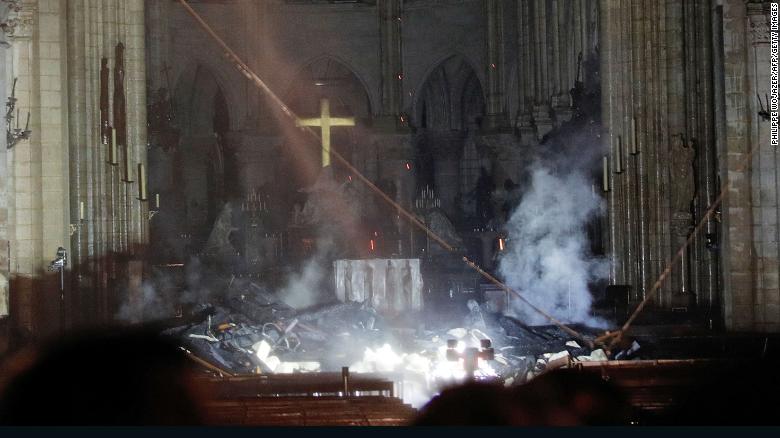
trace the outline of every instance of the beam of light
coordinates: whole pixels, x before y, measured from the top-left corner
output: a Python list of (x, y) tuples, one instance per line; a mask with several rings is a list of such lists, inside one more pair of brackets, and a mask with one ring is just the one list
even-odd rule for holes
[[(404, 352), (399, 352), (389, 344), (385, 344), (378, 348), (366, 347), (362, 360), (350, 366), (350, 370), (357, 373), (400, 373), (403, 377), (403, 400), (415, 407), (420, 407), (426, 403), (443, 388), (455, 383), (463, 383), (467, 377), (463, 360), (453, 361), (447, 359), (447, 348), (446, 344), (439, 345), (435, 350), (408, 353)], [(495, 378), (499, 376), (495, 369), (487, 361), (480, 359), (474, 375), (476, 379)], [(475, 346), (459, 340), (456, 349), (460, 354), (469, 346)]]
[[(189, 4), (186, 0), (177, 0), (198, 23), (220, 46), (224, 51), (226, 57), (233, 62), (238, 71), (265, 93), (294, 124), (299, 118), (270, 88), (225, 42), (211, 27)], [(336, 151), (332, 149), (331, 154), (335, 159), (351, 172), (371, 190), (377, 194), (380, 198), (398, 211), (401, 216), (424, 233), (449, 253), (458, 254), (456, 249), (427, 226), (412, 213), (408, 211), (384, 192)], [(562, 330), (593, 347), (593, 341), (587, 338), (531, 302), (518, 292), (502, 282), (494, 276), (486, 271), (465, 255), (461, 255), (462, 261), (480, 275), (504, 291), (513, 295), (535, 312), (539, 314)], [(302, 127), (306, 132), (318, 141), (322, 140), (316, 132), (309, 127)]]

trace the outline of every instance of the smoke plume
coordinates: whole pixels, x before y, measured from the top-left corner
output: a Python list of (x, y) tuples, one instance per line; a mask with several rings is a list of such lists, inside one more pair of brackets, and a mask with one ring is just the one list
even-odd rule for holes
[(332, 288), (327, 288), (327, 281), (331, 279), (331, 271), (328, 267), (332, 245), (330, 240), (324, 239), (319, 241), (317, 252), (303, 263), (302, 269), (298, 272), (293, 272), (287, 277), (285, 285), (279, 290), (278, 295), (283, 302), (296, 309), (302, 309), (314, 306), (320, 303), (326, 298), (326, 292), (332, 292)]
[[(530, 184), (517, 207), (510, 216), (505, 228), (507, 235), (507, 250), (499, 261), (499, 272), (508, 284), (530, 302), (562, 321), (600, 326), (604, 324), (590, 316), (592, 300), (588, 282), (604, 278), (609, 274), (606, 260), (592, 256), (585, 229), (589, 221), (604, 213), (604, 200), (593, 189), (591, 175), (600, 155), (598, 142), (572, 136), (572, 140), (559, 148), (543, 145), (549, 156), (541, 156), (527, 169)], [(530, 324), (549, 324), (549, 320), (518, 300), (514, 300), (512, 309), (516, 316)]]

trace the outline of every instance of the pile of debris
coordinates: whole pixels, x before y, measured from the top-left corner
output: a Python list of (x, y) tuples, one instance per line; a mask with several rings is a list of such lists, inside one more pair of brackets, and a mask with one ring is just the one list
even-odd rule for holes
[[(177, 338), (194, 355), (232, 374), (281, 374), (305, 372), (336, 371), (349, 364), (353, 372), (387, 372), (402, 376), (405, 391), (418, 394), (412, 404), (419, 405), (443, 387), (466, 379), (468, 355), (480, 358), (470, 376), (477, 379), (499, 379), (507, 386), (521, 384), (546, 371), (585, 361), (605, 361), (610, 359), (602, 349), (590, 350), (557, 326), (528, 326), (510, 316), (490, 312), (472, 299), (467, 303), (468, 311), (462, 322), (445, 327), (401, 327), (390, 324), (370, 306), (364, 303), (337, 303), (303, 311), (299, 311), (278, 300), (274, 294), (253, 283), (234, 283), (220, 302), (197, 307), (194, 313), (200, 316), (179, 327), (167, 329), (164, 333)], [(636, 358), (640, 346), (635, 343), (615, 357), (625, 359)], [(573, 326), (579, 333), (595, 338), (602, 330), (581, 326)], [(418, 320), (428, 321), (423, 314)]]
[(194, 355), (232, 374), (303, 372), (340, 369), (350, 352), (348, 347), (357, 345), (354, 341), (345, 346), (345, 341), (359, 336), (361, 344), (386, 341), (383, 337), (385, 332), (374, 309), (359, 303), (339, 303), (305, 311), (297, 311), (277, 298), (273, 293), (251, 282), (245, 283), (233, 281), (225, 297), (216, 303), (197, 305), (191, 312), (195, 317), (188, 318), (186, 324), (166, 329), (162, 334), (176, 338)]

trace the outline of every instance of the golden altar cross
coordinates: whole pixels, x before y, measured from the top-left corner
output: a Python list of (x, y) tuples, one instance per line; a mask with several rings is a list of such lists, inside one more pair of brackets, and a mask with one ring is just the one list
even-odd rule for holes
[(331, 117), (330, 110), (330, 104), (328, 99), (321, 99), (320, 104), (320, 118), (302, 119), (297, 120), (296, 125), (300, 127), (306, 126), (309, 127), (321, 127), (322, 149), (322, 166), (326, 167), (330, 165), (331, 136), (331, 128), (338, 127), (355, 126), (355, 121), (354, 117)]

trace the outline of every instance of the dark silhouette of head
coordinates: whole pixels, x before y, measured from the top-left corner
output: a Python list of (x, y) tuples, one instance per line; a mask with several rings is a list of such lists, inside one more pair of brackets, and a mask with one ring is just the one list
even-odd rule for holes
[(557, 370), (538, 377), (527, 384), (508, 389), (498, 385), (471, 383), (444, 391), (425, 406), (414, 425), (476, 425), (539, 426), (619, 425), (629, 423), (632, 412), (626, 398), (621, 391), (599, 377), (570, 370)]
[(90, 333), (54, 343), (40, 350), (35, 360), (7, 384), (0, 397), (0, 424), (9, 425), (189, 425), (200, 423), (194, 387), (189, 384), (189, 367), (183, 352), (173, 344), (163, 340), (154, 334), (143, 331), (114, 331), (110, 333)]

